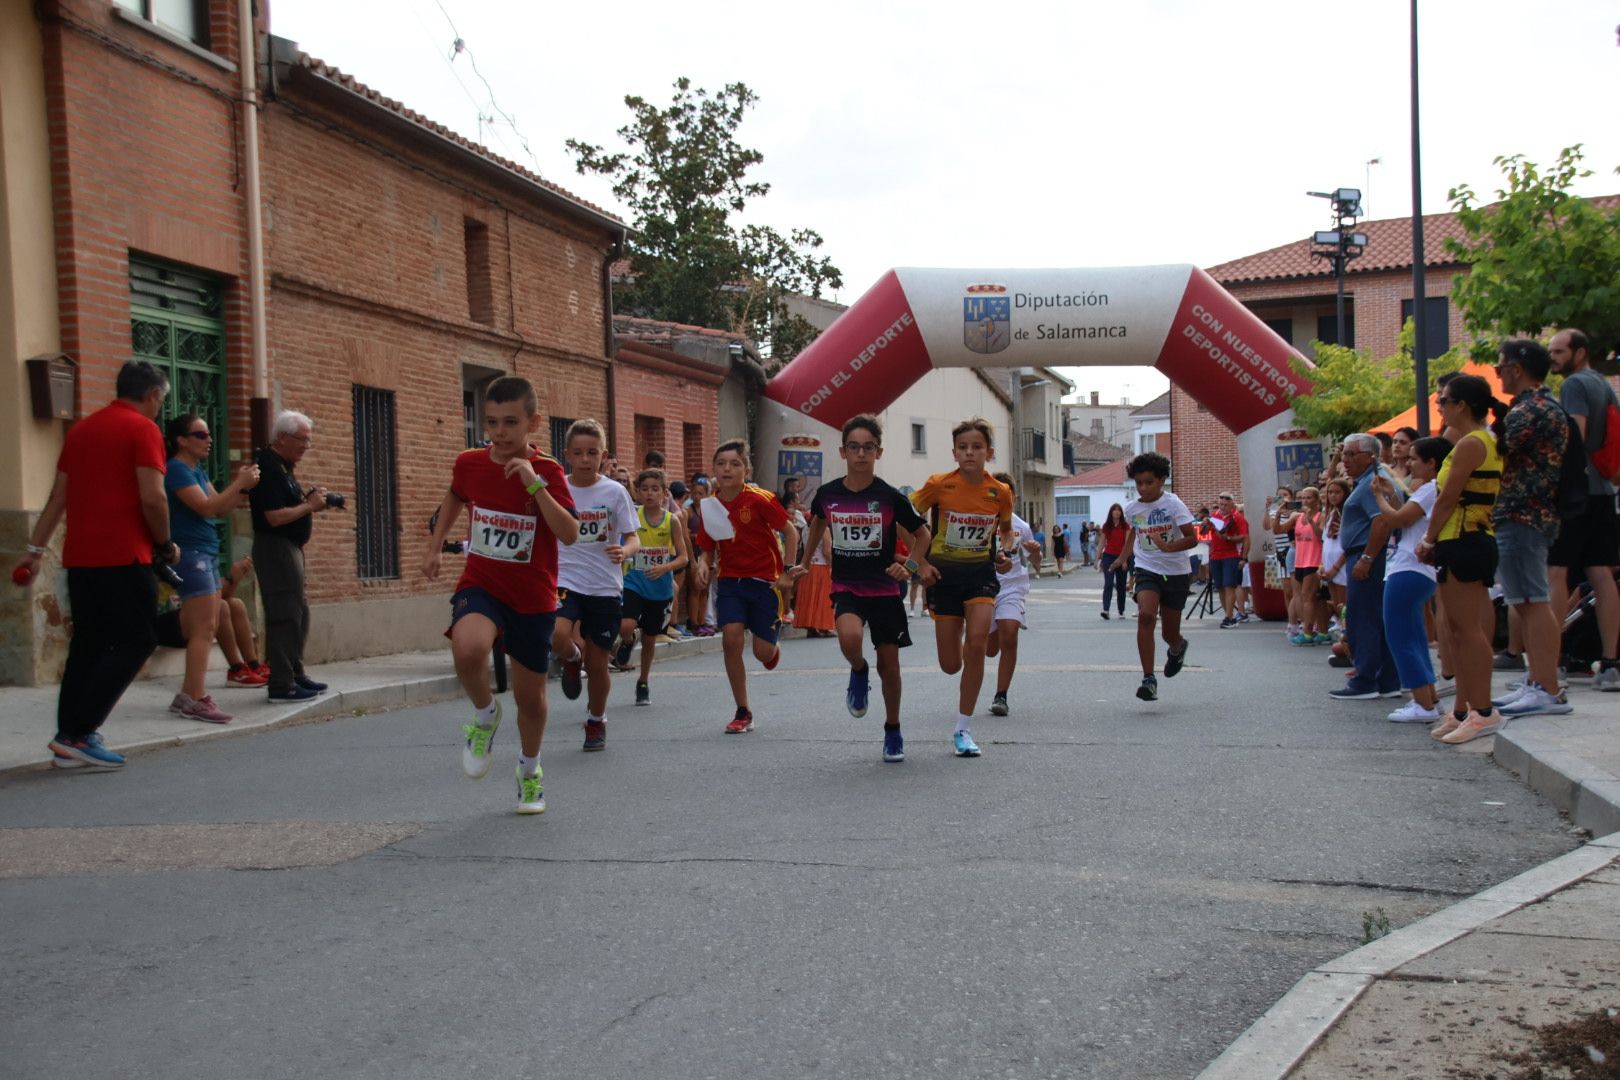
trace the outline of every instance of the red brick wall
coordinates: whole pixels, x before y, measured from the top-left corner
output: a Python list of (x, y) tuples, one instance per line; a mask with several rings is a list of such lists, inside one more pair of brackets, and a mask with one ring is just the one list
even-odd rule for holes
[(1213, 503), (1217, 494), (1223, 490), (1237, 491), (1240, 486), (1240, 473), (1235, 436), (1209, 412), (1202, 410), (1190, 394), (1177, 386), (1171, 392), (1172, 487), (1179, 497), (1192, 508)]
[[(718, 388), (706, 382), (646, 368), (621, 360), (614, 366), (616, 423), (612, 438), (615, 447), (632, 448), (637, 455), (648, 449), (659, 449), (665, 454), (667, 471), (671, 480), (690, 475), (689, 463), (694, 459), (707, 463), (718, 440)], [(662, 445), (639, 446), (636, 436), (637, 417), (662, 418)], [(691, 430), (690, 425), (699, 425), (700, 431)], [(641, 464), (639, 455), (633, 465)]]
[[(460, 567), (447, 566), (439, 583), (429, 584), (415, 570), (428, 518), (442, 499), (454, 456), (464, 448), (462, 365), (512, 372), (532, 380), (540, 397), (542, 445), (548, 416), (607, 418), (607, 368), (600, 275), (610, 239), (523, 202), (520, 193), (493, 190), (367, 127), (296, 100), (271, 105), (263, 114), (273, 392), (281, 406), (307, 412), (315, 422), (315, 442), (299, 471), (309, 479), (352, 494), (355, 477), (351, 388), (356, 383), (396, 391), (402, 579), (358, 582), (353, 524), (334, 515), (319, 519), (308, 553), (312, 602), (444, 592)], [(479, 281), (471, 283), (493, 318), (489, 325), (471, 319), (464, 222), (470, 218), (487, 225), (488, 296)]]
[[(91, 412), (112, 400), (117, 369), (131, 357), (129, 255), (132, 250), (219, 274), (226, 278), (224, 315), (231, 404), (230, 438), (233, 449), (248, 449), (245, 306), (236, 280), (245, 274), (245, 218), (236, 127), (237, 76), (114, 15), (105, 0), (66, 0), (42, 20), (52, 168), (63, 349), (80, 362), (79, 413)], [(214, 54), (236, 61), (236, 4), (223, 0), (208, 3)]]

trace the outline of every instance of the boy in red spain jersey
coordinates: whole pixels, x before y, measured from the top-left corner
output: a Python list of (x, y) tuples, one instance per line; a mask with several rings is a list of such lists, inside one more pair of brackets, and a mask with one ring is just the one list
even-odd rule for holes
[[(770, 671), (780, 660), (778, 637), (782, 613), (779, 589), (786, 590), (801, 573), (796, 566), (800, 538), (774, 494), (746, 482), (751, 467), (746, 441), (734, 438), (718, 445), (713, 460), (715, 476), (714, 495), (700, 504), (701, 512), (694, 516), (694, 540), (702, 555), (695, 571), (700, 589), (716, 578), (716, 613), (723, 637), (725, 667), (736, 705), (736, 714), (724, 731), (735, 734), (753, 731), (754, 723), (748, 700), (742, 647), (745, 633), (752, 633), (754, 655)], [(776, 536), (779, 532), (786, 547), (786, 559)]]
[(928, 605), (934, 619), (939, 665), (948, 676), (961, 672), (953, 744), (958, 757), (978, 757), (981, 751), (970, 734), (970, 723), (982, 685), (988, 636), (999, 591), (998, 573), (1010, 572), (1013, 563), (1004, 552), (1016, 551), (1016, 539), (1011, 535), (1012, 499), (1011, 491), (984, 471), (994, 452), (991, 424), (975, 416), (956, 425), (952, 434), (956, 471), (933, 475), (911, 498), (917, 510), (927, 516), (932, 539), (922, 577), (928, 587)]
[(451, 486), (441, 506), (421, 564), (425, 577), (437, 579), (443, 543), (464, 508), (469, 511), (471, 532), (466, 563), (452, 599), (452, 623), (449, 631), (457, 674), (474, 708), (473, 722), (464, 725), (463, 769), (470, 778), (482, 778), (490, 770), (492, 741), (503, 715), (489, 685), (489, 658), (499, 635), (512, 662), (512, 686), (522, 746), (517, 769), (520, 815), (545, 812), (540, 754), (547, 714), (545, 694), (557, 593), (558, 544), (574, 544), (579, 528), (563, 470), (555, 460), (531, 449), (527, 440), (540, 424), (536, 396), (530, 382), (506, 376), (491, 383), (485, 395), (484, 430), (490, 446), (461, 452), (454, 463)]

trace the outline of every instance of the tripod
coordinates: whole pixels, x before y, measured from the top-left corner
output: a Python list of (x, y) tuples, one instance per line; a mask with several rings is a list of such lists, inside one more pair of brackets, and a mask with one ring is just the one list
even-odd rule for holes
[(1213, 614), (1214, 609), (1217, 605), (1218, 599), (1212, 577), (1206, 577), (1202, 583), (1202, 588), (1194, 600), (1191, 611), (1191, 615), (1201, 619), (1207, 615)]

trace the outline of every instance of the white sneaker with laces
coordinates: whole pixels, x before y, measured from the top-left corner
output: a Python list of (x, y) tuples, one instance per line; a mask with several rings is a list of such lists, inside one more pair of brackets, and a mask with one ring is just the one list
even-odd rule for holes
[(1393, 723), (1431, 723), (1440, 719), (1440, 713), (1436, 710), (1425, 707), (1414, 700), (1401, 708), (1391, 712), (1388, 716), (1388, 720)]
[(1531, 683), (1521, 695), (1508, 705), (1497, 707), (1504, 716), (1515, 718), (1538, 715), (1565, 715), (1573, 711), (1567, 700), (1567, 696), (1562, 692), (1555, 694), (1549, 692), (1538, 684)]
[(1593, 679), (1593, 688), (1605, 692), (1620, 692), (1620, 668), (1609, 667), (1601, 669)]

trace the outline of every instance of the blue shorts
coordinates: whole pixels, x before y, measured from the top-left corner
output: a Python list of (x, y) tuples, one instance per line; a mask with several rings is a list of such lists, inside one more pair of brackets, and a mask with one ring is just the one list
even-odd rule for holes
[(219, 593), (221, 584), (216, 553), (205, 553), (182, 549), (180, 559), (173, 567), (183, 583), (177, 591), (182, 601)]
[(1240, 586), (1242, 582), (1241, 566), (1242, 560), (1237, 557), (1216, 558), (1210, 561), (1210, 579), (1215, 588), (1235, 588)]
[(555, 619), (555, 612), (521, 614), (482, 589), (474, 587), (458, 591), (451, 598), (453, 629), (454, 623), (466, 615), (477, 614), (486, 617), (496, 626), (508, 656), (529, 671), (542, 674), (548, 670)]
[(1525, 603), (1546, 603), (1550, 598), (1548, 563), (1550, 544), (1540, 530), (1518, 522), (1501, 522), (1495, 530), (1498, 553), (1497, 578), (1503, 589), (1503, 600), (1509, 607)]
[(717, 581), (715, 603), (718, 625), (723, 628), (729, 625), (741, 624), (757, 638), (773, 643), (778, 640), (782, 614), (781, 596), (769, 582), (752, 578), (722, 578)]

